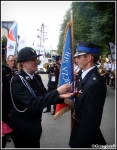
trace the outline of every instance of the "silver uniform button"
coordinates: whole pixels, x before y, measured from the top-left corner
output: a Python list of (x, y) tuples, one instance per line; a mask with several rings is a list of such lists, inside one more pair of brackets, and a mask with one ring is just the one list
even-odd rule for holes
[(93, 80), (96, 80), (95, 76), (94, 78), (93, 76)]

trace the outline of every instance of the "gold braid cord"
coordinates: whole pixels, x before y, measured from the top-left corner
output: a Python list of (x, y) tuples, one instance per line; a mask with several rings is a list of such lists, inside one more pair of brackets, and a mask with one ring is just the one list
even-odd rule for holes
[(72, 24), (71, 21), (69, 21), (66, 26), (65, 31), (63, 44), (63, 49), (62, 54), (64, 51), (64, 46), (66, 39), (67, 32), (69, 27), (71, 27)]
[[(62, 109), (55, 114), (54, 116), (54, 120), (66, 112), (73, 109), (74, 107), (74, 102), (72, 100), (68, 99), (64, 99), (64, 103), (65, 103), (68, 105)], [(64, 37), (63, 45), (63, 49), (62, 54), (64, 51), (64, 46), (66, 39), (67, 32), (69, 27), (72, 25), (71, 21), (69, 21), (66, 26)]]

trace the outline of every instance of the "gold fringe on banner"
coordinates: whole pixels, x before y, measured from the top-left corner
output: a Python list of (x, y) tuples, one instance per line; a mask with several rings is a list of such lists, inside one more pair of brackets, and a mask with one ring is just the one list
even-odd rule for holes
[(69, 105), (59, 111), (54, 115), (54, 120), (55, 120), (60, 116), (66, 112), (67, 112), (73, 108), (73, 107)]
[(65, 31), (63, 44), (63, 50), (62, 54), (64, 51), (64, 45), (66, 40), (66, 36), (68, 29), (72, 24), (71, 21), (69, 21), (66, 26)]
[(65, 103), (69, 105), (73, 108), (74, 108), (74, 104), (73, 100), (68, 99), (64, 99), (64, 103)]

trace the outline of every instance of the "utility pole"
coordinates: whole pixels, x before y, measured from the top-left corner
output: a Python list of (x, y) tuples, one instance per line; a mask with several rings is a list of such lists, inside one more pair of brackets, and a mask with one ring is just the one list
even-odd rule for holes
[(39, 32), (40, 30), (40, 36), (38, 35), (37, 34), (37, 38), (40, 38), (40, 46), (39, 53), (40, 55), (40, 51), (42, 43), (42, 29), (43, 23), (41, 26), (41, 29), (37, 29)]
[(43, 23), (42, 26), (43, 24), (43, 41), (44, 43), (47, 38), (44, 37), (48, 35), (46, 35), (44, 33), (48, 33), (46, 32), (44, 32), (44, 28), (46, 27)]
[(49, 26), (45, 26), (44, 23), (41, 25), (41, 29), (37, 29), (39, 32), (40, 30), (40, 37), (38, 34), (37, 37), (40, 38), (40, 46), (39, 55), (40, 53), (40, 52), (42, 45), (42, 41), (44, 44), (45, 40), (46, 39), (48, 39), (44, 37), (48, 35), (43, 34), (48, 32), (44, 32), (44, 28)]
[(40, 48), (42, 44), (42, 30), (43, 24), (41, 25), (40, 36)]
[(52, 57), (52, 44), (51, 46), (51, 59)]

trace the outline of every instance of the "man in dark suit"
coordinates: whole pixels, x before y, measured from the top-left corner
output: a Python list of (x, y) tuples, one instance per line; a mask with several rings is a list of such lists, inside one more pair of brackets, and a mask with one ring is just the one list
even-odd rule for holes
[(13, 55), (9, 55), (7, 58), (7, 63), (9, 67), (10, 67), (12, 72), (12, 76), (14, 76), (16, 72), (17, 73), (18, 72), (17, 65), (16, 57)]
[(102, 119), (103, 109), (107, 91), (106, 84), (103, 77), (98, 73), (98, 69), (95, 64), (99, 58), (99, 54), (100, 48), (99, 46), (89, 42), (84, 42), (80, 41), (78, 44), (77, 51), (75, 55), (76, 56), (76, 60), (80, 69), (83, 71), (81, 77), (82, 77), (80, 82), (76, 88), (78, 90), (78, 94), (75, 95), (75, 100), (74, 111), (72, 116), (73, 120), (73, 125), (70, 138), (69, 145), (72, 148), (92, 148), (93, 144), (103, 145), (107, 144), (106, 143), (100, 129), (101, 119)]
[[(7, 66), (3, 64), (2, 65), (2, 121), (3, 121), (8, 125), (9, 125), (10, 117), (12, 109), (12, 103), (10, 93), (10, 82), (12, 75), (11, 69)], [(6, 56), (6, 52), (5, 54), (6, 46), (4, 45), (2, 45), (2, 64), (4, 60), (5, 62)], [(4, 135), (2, 138), (2, 148), (5, 148), (7, 140), (8, 135)]]

